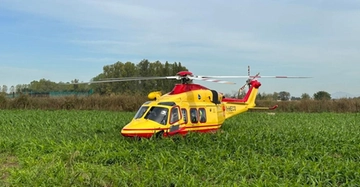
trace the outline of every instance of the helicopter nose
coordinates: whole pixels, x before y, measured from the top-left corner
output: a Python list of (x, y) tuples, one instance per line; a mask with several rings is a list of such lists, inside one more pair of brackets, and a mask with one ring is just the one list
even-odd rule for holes
[(149, 138), (155, 134), (156, 133), (160, 131), (168, 129), (162, 125), (158, 124), (155, 122), (148, 120), (134, 120), (128, 124), (121, 130), (121, 134), (126, 137), (138, 137)]

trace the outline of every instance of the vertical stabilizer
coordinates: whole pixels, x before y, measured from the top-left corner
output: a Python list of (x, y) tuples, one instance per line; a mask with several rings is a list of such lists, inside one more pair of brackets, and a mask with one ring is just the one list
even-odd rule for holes
[(256, 80), (252, 80), (250, 83), (250, 87), (247, 93), (243, 99), (225, 98), (221, 101), (224, 103), (225, 107), (225, 118), (229, 118), (240, 113), (245, 112), (249, 109), (253, 108), (256, 106), (255, 102), (258, 91), (258, 89), (261, 85), (261, 83)]

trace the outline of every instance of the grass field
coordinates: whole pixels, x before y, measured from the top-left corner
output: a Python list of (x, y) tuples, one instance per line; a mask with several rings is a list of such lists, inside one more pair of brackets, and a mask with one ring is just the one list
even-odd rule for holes
[(355, 186), (360, 184), (360, 114), (330, 113), (313, 114), (307, 113), (278, 113), (271, 115), (264, 113), (246, 113), (226, 121), (220, 132), (213, 134), (190, 134), (184, 138), (178, 137), (159, 139), (144, 139), (140, 141), (122, 137), (119, 132), (135, 113), (100, 111), (77, 111), (9, 110), (1, 110), (0, 118), (0, 186), (305, 186)]

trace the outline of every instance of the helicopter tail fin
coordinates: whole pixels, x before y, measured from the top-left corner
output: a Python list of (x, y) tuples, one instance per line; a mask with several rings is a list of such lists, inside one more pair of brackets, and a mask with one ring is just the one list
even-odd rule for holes
[(258, 90), (258, 89), (261, 85), (261, 83), (255, 80), (254, 80), (250, 82), (250, 86), (251, 85), (249, 90), (245, 96), (244, 98), (244, 102), (248, 105), (248, 108), (252, 108), (256, 106), (255, 101), (257, 96)]
[(261, 85), (261, 83), (255, 80), (254, 79), (251, 83), (250, 81), (250, 87), (248, 91), (245, 96), (241, 99), (231, 98), (225, 98), (222, 100), (223, 102), (236, 103), (248, 104), (250, 106), (255, 106), (255, 101), (258, 91), (258, 89)]
[(256, 80), (252, 80), (249, 84), (250, 84), (250, 87), (244, 98), (240, 99), (230, 98), (225, 98), (221, 101), (224, 103), (225, 114), (225, 118), (228, 118), (243, 112), (245, 112), (249, 109), (255, 108), (256, 105), (255, 102), (258, 91), (258, 89), (261, 85), (261, 83)]

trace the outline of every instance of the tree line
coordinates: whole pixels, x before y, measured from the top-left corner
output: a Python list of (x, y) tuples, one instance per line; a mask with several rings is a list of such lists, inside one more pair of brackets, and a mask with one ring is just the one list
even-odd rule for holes
[[(160, 61), (150, 62), (147, 60), (143, 60), (137, 64), (131, 62), (121, 63), (123, 62), (118, 62), (112, 65), (108, 65), (103, 67), (103, 73), (100, 74), (93, 78), (93, 81), (105, 80), (111, 78), (138, 77), (155, 77), (174, 76), (179, 72), (189, 70), (179, 62), (170, 63), (166, 61), (163, 65)], [(147, 93), (155, 90), (159, 90), (165, 92), (170, 92), (174, 85), (175, 84), (180, 82), (177, 80), (159, 79), (161, 80), (148, 80), (134, 81), (114, 82), (93, 84), (91, 85), (94, 92), (102, 95), (106, 94), (119, 93)]]
[[(6, 85), (0, 86), (0, 90), (5, 93), (8, 92), (15, 93), (33, 93), (56, 92), (72, 91), (79, 92), (85, 92), (92, 90), (93, 93), (101, 95), (120, 94), (131, 94), (135, 93), (140, 94), (146, 94), (157, 89), (163, 92), (168, 92), (173, 88), (174, 84), (178, 83), (178, 80), (169, 79), (133, 81), (113, 82), (90, 84), (78, 84), (81, 83), (78, 78), (67, 82), (58, 82), (58, 83), (45, 79), (40, 79), (39, 81), (35, 80), (27, 84), (21, 84), (8, 88)], [(188, 69), (179, 62), (169, 63), (167, 60), (164, 64), (159, 61), (151, 62), (145, 59), (136, 64), (129, 62), (124, 63), (119, 61), (113, 64), (103, 66), (103, 72), (92, 78), (92, 81), (97, 81), (106, 80), (114, 78), (137, 77), (154, 77), (172, 76), (181, 71), (187, 71)], [(321, 91), (314, 93), (313, 97), (304, 92), (300, 98), (292, 97), (290, 93), (285, 91), (279, 91), (281, 92), (267, 93), (258, 93), (257, 100), (280, 100), (284, 101), (291, 100), (298, 100), (311, 99), (320, 100), (324, 99), (328, 100), (331, 99), (331, 95), (325, 91)], [(227, 97), (242, 97), (246, 94), (244, 90), (239, 93), (234, 94), (226, 94)]]
[(299, 97), (297, 97), (291, 96), (290, 92), (282, 91), (280, 92), (275, 92), (272, 94), (260, 93), (259, 92), (257, 96), (259, 100), (279, 100), (283, 101), (296, 100), (305, 100), (312, 99), (312, 98), (316, 100), (329, 100), (331, 99), (331, 95), (328, 92), (324, 91), (319, 91), (313, 94), (313, 97), (311, 97), (308, 93), (304, 93)]
[[(114, 82), (90, 84), (81, 84), (78, 78), (68, 82), (58, 82), (58, 83), (45, 79), (40, 79), (39, 81), (35, 80), (27, 84), (21, 84), (9, 87), (6, 85), (0, 86), (0, 91), (6, 93), (33, 93), (56, 92), (63, 92), (67, 91), (84, 92), (91, 90), (95, 93), (102, 95), (116, 94), (121, 93), (147, 93), (154, 90), (169, 91), (173, 88), (174, 84), (178, 83), (178, 80), (150, 80), (136, 81)], [(169, 63), (170, 62), (161, 63), (160, 61), (150, 62), (145, 59), (136, 64), (129, 62), (124, 63), (119, 61), (111, 65), (107, 65), (103, 67), (103, 72), (92, 78), (92, 81), (98, 81), (116, 78), (134, 77), (165, 76), (174, 76), (177, 72), (189, 70), (179, 62)]]

